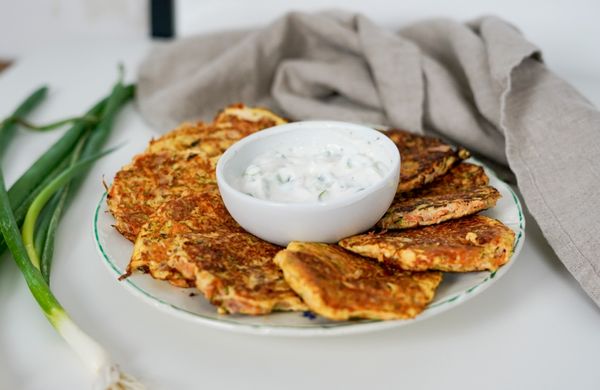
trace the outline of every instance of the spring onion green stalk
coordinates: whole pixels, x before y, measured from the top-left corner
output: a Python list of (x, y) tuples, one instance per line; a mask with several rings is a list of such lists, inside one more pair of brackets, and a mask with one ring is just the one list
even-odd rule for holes
[[(36, 224), (34, 238), (34, 247), (36, 256), (40, 259), (40, 270), (47, 284), (50, 285), (50, 273), (51, 265), (54, 249), (54, 243), (55, 235), (62, 212), (68, 198), (70, 183), (62, 188), (54, 195), (43, 209), (42, 216)], [(88, 138), (89, 134), (85, 134), (79, 141), (69, 158), (69, 162), (68, 167), (74, 167), (80, 158), (83, 147)], [(37, 195), (32, 203), (32, 207), (40, 199)], [(45, 189), (53, 183), (48, 183), (42, 188)], [(31, 206), (28, 211), (31, 210)]]
[[(19, 206), (23, 201), (47, 176), (71, 151), (85, 131), (89, 128), (89, 124), (84, 122), (77, 122), (51, 147), (33, 163), (31, 167), (18, 179), (8, 192), (10, 204), (14, 207)], [(92, 116), (96, 117), (101, 114), (106, 100), (102, 100), (87, 112), (85, 116)]]
[[(122, 82), (122, 73), (119, 80), (113, 88), (111, 93), (106, 102), (99, 124), (91, 131), (89, 136), (84, 142), (84, 147), (80, 148), (82, 144), (80, 143), (73, 153), (71, 164), (73, 164), (80, 159), (84, 159), (94, 155), (100, 150), (111, 132), (114, 122), (116, 116), (123, 106), (127, 102), (132, 98), (135, 90), (133, 85), (124, 85)], [(85, 175), (81, 175), (63, 188), (60, 202), (55, 207), (52, 203), (49, 207), (54, 207), (52, 218), (50, 224), (46, 227), (43, 249), (37, 251), (40, 258), (40, 268), (43, 276), (49, 285), (51, 267), (54, 249), (54, 243), (56, 230), (64, 208), (69, 198), (77, 191), (83, 180)], [(42, 234), (36, 230), (36, 236)], [(44, 228), (40, 225), (39, 229)]]
[[(54, 219), (54, 215), (58, 209), (63, 207), (64, 203), (63, 199), (66, 198), (65, 193), (68, 186), (64, 187), (55, 194), (44, 209), (36, 226), (34, 239), (35, 249), (38, 254), (43, 254), (47, 233)], [(38, 187), (34, 193), (31, 201), (26, 203), (28, 207), (41, 191), (44, 188), (61, 172), (70, 165), (74, 165), (77, 161), (80, 155), (82, 147), (88, 136), (83, 136), (70, 156), (62, 162), (57, 168), (56, 174), (53, 174)], [(44, 273), (44, 265), (42, 260), (42, 273), (48, 284), (48, 278)], [(21, 223), (24, 217), (20, 220), (17, 216), (17, 212), (14, 211), (16, 222)], [(22, 207), (17, 210), (22, 209)]]
[(137, 381), (120, 371), (117, 365), (113, 363), (105, 350), (99, 344), (80, 329), (69, 316), (52, 293), (43, 278), (41, 273), (33, 264), (28, 256), (27, 251), (19, 233), (19, 229), (13, 214), (4, 182), (2, 170), (0, 167), (0, 229), (17, 265), (21, 271), (29, 288), (48, 320), (57, 331), (96, 375), (95, 389), (139, 389), (143, 388)]
[[(53, 214), (59, 206), (66, 188), (63, 188), (55, 194), (44, 209), (35, 229), (35, 235), (34, 239), (36, 252), (42, 255), (45, 244), (46, 234), (53, 218)], [(77, 162), (83, 144), (87, 138), (86, 137), (82, 137), (72, 154), (57, 167), (55, 174), (51, 174), (50, 177), (41, 184), (32, 195), (31, 201), (27, 202), (27, 206), (29, 206), (41, 191), (44, 188), (66, 168), (70, 165), (72, 165)], [(15, 218), (18, 224), (22, 223), (25, 217), (24, 215), (20, 220), (17, 216), (17, 211), (14, 210)], [(19, 212), (23, 207), (18, 208)]]
[(29, 257), (35, 267), (40, 269), (40, 258), (35, 250), (34, 233), (37, 220), (43, 208), (56, 192), (65, 186), (74, 177), (87, 169), (94, 161), (115, 150), (110, 148), (109, 150), (87, 158), (75, 164), (70, 166), (66, 169), (46, 186), (42, 190), (32, 203), (27, 212), (22, 228), (22, 237)]
[[(9, 189), (9, 197), (18, 225), (20, 226), (31, 203), (41, 190), (65, 167), (74, 144), (80, 140), (84, 131), (90, 127), (90, 121), (78, 121), (70, 130), (30, 167), (28, 171)], [(81, 118), (94, 118), (101, 121), (92, 132), (93, 136), (89, 138), (85, 145), (85, 150), (81, 153), (81, 158), (88, 157), (99, 151), (110, 132), (116, 115), (126, 102), (132, 98), (135, 90), (134, 85), (123, 85), (122, 80), (122, 69), (120, 69), (121, 74), (119, 80), (108, 97), (100, 101)], [(46, 262), (42, 261), (42, 264), (49, 264), (53, 246), (52, 241), (44, 245), (50, 250), (47, 256), (42, 256), (42, 260), (46, 257)], [(58, 222), (64, 206), (65, 200), (59, 210), (54, 210), (57, 215), (54, 219)], [(70, 185), (70, 187), (76, 187), (68, 193), (74, 193), (81, 183), (80, 179)], [(0, 235), (0, 256), (6, 248), (4, 241)], [(62, 161), (61, 165), (51, 170), (52, 166), (56, 166), (57, 161)], [(49, 231), (48, 236), (54, 238), (54, 233)], [(51, 226), (56, 229), (56, 223)], [(41, 268), (46, 271), (46, 266)]]
[(68, 118), (47, 124), (43, 125), (37, 125), (30, 122), (21, 117), (15, 116), (7, 118), (7, 121), (11, 121), (28, 129), (38, 131), (46, 131), (51, 130), (65, 126), (65, 125), (74, 124), (78, 122), (88, 123), (88, 124), (92, 125), (98, 122), (99, 118), (95, 116), (85, 116)]
[[(115, 118), (125, 103), (129, 101), (134, 96), (135, 90), (135, 85), (123, 85), (120, 80), (114, 87), (107, 101), (102, 114), (102, 118), (97, 127), (91, 132), (89, 137), (85, 144), (81, 153), (81, 158), (86, 158), (98, 152), (103, 146), (109, 136), (113, 126)], [(73, 183), (74, 191), (79, 187), (82, 181), (77, 180)]]
[[(46, 282), (50, 285), (50, 276), (52, 261), (54, 253), (54, 247), (56, 231), (66, 203), (69, 196), (69, 190), (71, 183), (54, 195), (58, 197), (56, 205), (51, 205), (49, 212), (51, 215), (49, 224), (45, 229), (40, 231), (44, 234), (43, 246), (40, 250), (36, 250), (40, 258), (40, 270)], [(44, 227), (40, 225), (40, 229), (44, 229)]]
[[(46, 233), (51, 221), (54, 210), (55, 210), (64, 191), (64, 189), (62, 189), (55, 194), (44, 209), (39, 219), (35, 230), (34, 243), (35, 249), (38, 254), (42, 254), (45, 243)], [(47, 284), (48, 282), (47, 278), (46, 280)]]
[(91, 134), (89, 140), (87, 141), (82, 153), (82, 156), (87, 156), (98, 151), (99, 147), (103, 145), (110, 134), (110, 130), (112, 129), (116, 115), (122, 108), (124, 102), (126, 102), (132, 97), (136, 88), (132, 85), (124, 85), (120, 80), (113, 88), (104, 108), (102, 115), (102, 119), (98, 125)]
[[(20, 205), (13, 208), (14, 215), (18, 225), (20, 226), (22, 223), (29, 207), (35, 198), (44, 187), (67, 167), (68, 163), (68, 159), (66, 158), (58, 164), (59, 165), (54, 168), (41, 183), (30, 192), (26, 194)], [(0, 256), (6, 248), (6, 246), (3, 238), (0, 235)]]
[(17, 122), (12, 118), (17, 117), (22, 117), (26, 115), (42, 102), (47, 94), (48, 88), (44, 86), (35, 91), (22, 103), (18, 107), (14, 112), (12, 116), (6, 119), (0, 123), (0, 156), (2, 156), (6, 147), (16, 132), (17, 126)]
[[(65, 163), (68, 159), (69, 154), (85, 132), (90, 126), (89, 121), (78, 121), (47, 151), (35, 161), (32, 165), (13, 185), (8, 192), (9, 200), (13, 208), (18, 225), (21, 224), (29, 206), (35, 197), (44, 186), (60, 172), (64, 169), (64, 166), (60, 168), (58, 167), (61, 163)], [(108, 98), (105, 98), (93, 106), (84, 116), (88, 118), (92, 117), (97, 118), (102, 114), (105, 105)], [(0, 256), (6, 247), (3, 239), (0, 239)], [(15, 115), (23, 116), (24, 112), (20, 113), (16, 112)]]
[[(55, 236), (61, 216), (69, 195), (69, 190), (72, 184), (68, 183), (65, 187), (60, 189), (53, 197), (44, 209), (44, 214), (40, 221), (36, 226), (34, 240), (35, 251), (40, 259), (40, 270), (47, 284), (50, 285), (50, 274), (51, 266), (54, 250), (54, 244)], [(69, 166), (72, 167), (77, 163), (81, 156), (82, 149), (88, 138), (89, 134), (82, 137), (72, 153), (70, 157)]]
[[(8, 192), (9, 201), (14, 211), (15, 217), (18, 225), (21, 224), (29, 206), (35, 197), (50, 180), (63, 170), (60, 166), (68, 161), (68, 156), (85, 131), (89, 128), (89, 124), (80, 120), (72, 126), (59, 140), (34, 162), (30, 168), (15, 182)], [(85, 115), (87, 117), (96, 117), (102, 113), (107, 99), (103, 99), (91, 108)], [(4, 240), (0, 239), (0, 255), (4, 252), (5, 246)]]

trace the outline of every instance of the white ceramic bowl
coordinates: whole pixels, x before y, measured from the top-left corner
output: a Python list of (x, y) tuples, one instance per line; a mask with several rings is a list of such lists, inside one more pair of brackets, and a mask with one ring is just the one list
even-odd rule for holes
[[(395, 195), (399, 179), (400, 165), (400, 156), (397, 147), (387, 136), (371, 128), (351, 123), (332, 121), (304, 121), (281, 125), (258, 132), (245, 138), (231, 146), (218, 161), (216, 172), (219, 189), (225, 205), (232, 216), (245, 230), (265, 240), (285, 247), (291, 240), (334, 243), (343, 238), (368, 230), (380, 219), (389, 207)], [(371, 142), (370, 146), (383, 155), (391, 168), (381, 180), (360, 192), (323, 202), (285, 203), (259, 199), (248, 195), (236, 189), (236, 181), (255, 157), (270, 149), (294, 146), (307, 145), (324, 145), (330, 143), (347, 144), (349, 133)]]

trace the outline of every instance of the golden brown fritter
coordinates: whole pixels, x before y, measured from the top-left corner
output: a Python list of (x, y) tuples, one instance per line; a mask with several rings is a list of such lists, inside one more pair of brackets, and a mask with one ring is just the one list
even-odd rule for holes
[(163, 204), (148, 220), (139, 233), (128, 269), (132, 271), (139, 270), (150, 273), (154, 278), (166, 280), (179, 287), (197, 287), (210, 302), (218, 306), (221, 313), (263, 314), (276, 310), (305, 310), (306, 306), (284, 281), (282, 273), (271, 260), (280, 248), (263, 241), (244, 231), (228, 213), (215, 187), (212, 191), (182, 197)]
[(457, 190), (475, 187), (485, 186), (489, 184), (489, 178), (482, 167), (471, 163), (463, 162), (452, 168), (447, 174), (440, 177), (430, 184), (414, 192), (423, 195), (430, 195), (445, 194)]
[(126, 166), (117, 173), (108, 192), (107, 199), (109, 209), (116, 220), (115, 228), (129, 240), (134, 241), (141, 227), (158, 206), (169, 200), (190, 192), (202, 192), (207, 187), (216, 187), (216, 181), (215, 172), (216, 160), (192, 151), (183, 151), (178, 153), (165, 152), (140, 154), (134, 158), (133, 162)]
[(399, 231), (388, 231), (358, 235), (340, 241), (339, 245), (355, 253), (397, 266), (403, 269), (415, 271), (435, 270), (455, 272), (467, 272), (472, 271), (495, 270), (508, 261), (512, 252), (515, 234), (512, 230), (499, 221), (483, 216), (476, 215), (421, 228), (410, 229)]
[(175, 268), (187, 279), (193, 278), (196, 286), (212, 304), (216, 305), (220, 313), (238, 313), (254, 315), (266, 314), (275, 311), (298, 311), (308, 309), (298, 295), (292, 291), (284, 279), (281, 271), (273, 262), (273, 257), (281, 248), (266, 242), (248, 233), (230, 232), (215, 232), (211, 233), (192, 233), (174, 236), (167, 244), (168, 248), (167, 254), (169, 266)]
[(278, 125), (287, 123), (287, 120), (279, 116), (268, 109), (259, 107), (248, 107), (241, 103), (237, 103), (229, 106), (216, 115), (213, 122), (218, 128), (224, 128), (235, 129), (247, 135), (256, 131), (257, 128), (262, 129)]
[(195, 148), (202, 150), (203, 141), (209, 139), (209, 148), (204, 149), (207, 155), (212, 156), (220, 154), (222, 152), (211, 152), (214, 148), (212, 144), (216, 141), (222, 141), (218, 136), (212, 136), (215, 129), (214, 125), (210, 123), (196, 122), (198, 123), (183, 123), (176, 128), (168, 132), (157, 139), (152, 139), (144, 153), (153, 153), (169, 151), (170, 152), (177, 152)]
[(494, 188), (487, 185), (489, 180), (482, 167), (468, 163), (461, 163), (453, 168), (446, 174), (425, 187), (406, 193), (397, 194), (392, 204), (377, 226), (384, 229), (401, 229), (435, 224), (473, 214), (494, 206), (500, 197), (500, 193)]
[(265, 109), (248, 107), (242, 104), (235, 104), (226, 108), (217, 115), (212, 123), (185, 123), (157, 139), (151, 141), (145, 153), (150, 152), (193, 150), (200, 151), (210, 157), (220, 155), (231, 145), (241, 139), (257, 131), (281, 124), (287, 123), (284, 119)]
[(150, 273), (155, 279), (166, 280), (179, 287), (191, 287), (195, 284), (193, 278), (188, 280), (182, 277), (179, 271), (168, 265), (168, 259), (166, 241), (177, 235), (189, 233), (242, 232), (243, 230), (228, 213), (221, 199), (216, 186), (207, 186), (204, 192), (197, 194), (184, 196), (168, 201), (162, 205), (150, 216), (142, 227), (135, 242), (133, 254), (127, 269), (128, 274), (137, 270)]
[(240, 103), (226, 108), (209, 124), (185, 124), (156, 140), (152, 141), (145, 152), (135, 157), (133, 161), (116, 174), (107, 197), (108, 206), (116, 221), (115, 227), (129, 240), (134, 241), (141, 227), (146, 221), (149, 215), (160, 205), (183, 194), (203, 192), (206, 186), (215, 186), (215, 169), (218, 158), (228, 147), (240, 139), (259, 130), (286, 122), (284, 120), (266, 109), (246, 107)]
[(468, 158), (470, 153), (467, 150), (460, 148), (456, 150), (449, 145), (436, 138), (414, 134), (403, 130), (396, 129), (392, 129), (384, 132), (397, 146), (400, 152), (401, 158), (401, 163), (400, 182), (398, 188), (399, 193), (407, 192), (421, 187), (426, 184), (443, 175), (456, 163), (461, 160)]
[(291, 242), (288, 247), (277, 254), (274, 261), (283, 271), (285, 279), (295, 292), (299, 294), (312, 311), (332, 320), (346, 320), (352, 318), (387, 319), (403, 319), (412, 318), (421, 312), (432, 299), (443, 276), (438, 272), (422, 272), (414, 273), (402, 271), (396, 268), (377, 263), (351, 253), (336, 245), (313, 243)]

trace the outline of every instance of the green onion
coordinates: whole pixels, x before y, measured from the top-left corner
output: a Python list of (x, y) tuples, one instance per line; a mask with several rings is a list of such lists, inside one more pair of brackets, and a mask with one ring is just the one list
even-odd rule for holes
[[(65, 156), (65, 152), (69, 153), (74, 141), (79, 142), (73, 136), (77, 134), (81, 138), (82, 131), (86, 129), (81, 127), (81, 123), (76, 123), (61, 139), (34, 163), (30, 169), (15, 183), (8, 193), (17, 223), (21, 225), (31, 204), (40, 191), (66, 167), (70, 159), (69, 154)], [(90, 157), (99, 150), (109, 135), (116, 115), (126, 102), (133, 97), (135, 90), (135, 85), (124, 85), (120, 80), (113, 89), (110, 96), (102, 100), (86, 113), (86, 117), (101, 117), (100, 123), (91, 133), (79, 158)], [(49, 278), (49, 269), (54, 245), (53, 241), (57, 224), (67, 199), (54, 207), (55, 223), (48, 226), (52, 228), (46, 232), (44, 239), (41, 238), (42, 232), (37, 233), (38, 246), (44, 243), (41, 255), (44, 278)], [(45, 168), (57, 160), (58, 154), (63, 156), (62, 162), (50, 172)], [(81, 180), (75, 180), (65, 192), (74, 193), (81, 184)], [(40, 179), (40, 172), (47, 176), (32, 189), (32, 184)], [(4, 252), (5, 244), (0, 236), (0, 255)], [(42, 219), (44, 223), (50, 223)]]
[[(44, 209), (40, 217), (37, 225), (35, 229), (34, 243), (35, 249), (37, 253), (42, 254), (45, 245), (46, 233), (51, 221), (54, 211), (58, 205), (59, 201), (61, 197), (64, 192), (64, 188), (54, 195), (52, 199), (48, 203)], [(47, 284), (49, 279), (46, 279)]]
[(93, 116), (85, 116), (69, 118), (64, 119), (44, 125), (36, 125), (28, 121), (21, 117), (14, 116), (7, 119), (15, 123), (31, 130), (42, 131), (46, 131), (51, 130), (62, 127), (69, 124), (74, 124), (78, 122), (81, 122), (90, 124), (94, 124), (98, 122), (100, 118)]
[[(55, 194), (44, 209), (35, 229), (34, 244), (36, 252), (42, 257), (41, 266), (42, 275), (43, 275), (47, 283), (49, 284), (49, 275), (46, 274), (44, 270), (46, 267), (44, 264), (43, 254), (49, 230), (55, 217), (55, 213), (60, 212), (64, 206), (69, 185), (67, 185)], [(61, 163), (62, 168), (59, 173), (63, 171), (67, 166), (75, 164), (80, 155), (81, 149), (87, 137), (83, 136), (69, 158), (68, 164)], [(51, 182), (49, 181), (42, 186), (39, 186), (40, 190), (35, 194), (34, 200), (44, 187), (45, 188)], [(53, 175), (52, 180), (59, 174)], [(15, 215), (15, 218), (19, 224), (19, 221)]]
[(64, 186), (75, 176), (81, 173), (89, 167), (93, 162), (114, 150), (114, 149), (100, 153), (85, 159), (69, 167), (47, 185), (39, 194), (32, 203), (26, 215), (22, 228), (22, 235), (29, 257), (36, 268), (40, 269), (40, 260), (38, 255), (35, 250), (34, 239), (34, 232), (37, 219), (43, 208), (53, 195)]
[[(69, 183), (55, 194), (44, 211), (44, 215), (35, 230), (34, 243), (35, 250), (40, 260), (40, 270), (47, 284), (50, 285), (50, 273), (54, 250), (54, 244), (55, 236), (61, 216), (69, 195), (69, 190), (72, 184)], [(70, 157), (69, 165), (73, 167), (80, 158), (82, 149), (88, 137), (84, 136), (80, 140), (78, 144)]]
[[(30, 290), (46, 317), (58, 332), (95, 374), (94, 388), (103, 389), (140, 389), (144, 387), (136, 380), (121, 372), (117, 365), (113, 363), (106, 351), (75, 324), (52, 293), (47, 282), (53, 253), (54, 237), (58, 223), (69, 194), (73, 178), (87, 170), (93, 162), (115, 149), (99, 153), (97, 152), (108, 136), (115, 116), (121, 106), (132, 97), (133, 86), (124, 86), (120, 81), (113, 89), (110, 97), (97, 104), (88, 115), (101, 115), (97, 127), (85, 135), (90, 126), (80, 120), (56, 143), (41, 157), (32, 166), (7, 193), (1, 167), (0, 172), (0, 237), (3, 237), (25, 279)], [(22, 237), (19, 232), (14, 210), (20, 213), (25, 209)], [(15, 118), (10, 118), (11, 122), (16, 122)], [(99, 133), (92, 137), (95, 131)]]
[(320, 201), (324, 200), (324, 199), (327, 194), (327, 190), (324, 190), (320, 192), (318, 196), (318, 200)]
[[(71, 150), (81, 137), (83, 133), (89, 126), (89, 121), (78, 121), (45, 153), (25, 172), (10, 189), (8, 193), (10, 201), (14, 211), (17, 222), (20, 226), (31, 203), (45, 185), (56, 176), (56, 171), (61, 172), (63, 168), (55, 168), (61, 161), (65, 162)], [(100, 149), (110, 132), (115, 116), (123, 105), (133, 96), (135, 89), (134, 85), (124, 85), (119, 81), (109, 97), (102, 100), (92, 107), (82, 118), (97, 118), (102, 115), (102, 119), (85, 146), (81, 156), (90, 156)], [(0, 254), (2, 254), (5, 248), (4, 242), (0, 238)]]
[[(47, 176), (71, 151), (78, 141), (83, 133), (90, 125), (84, 122), (77, 122), (47, 151), (35, 161), (32, 165), (17, 181), (10, 189), (8, 193), (10, 204), (14, 207), (18, 207), (23, 201)], [(106, 99), (96, 104), (93, 108), (89, 110), (86, 116), (97, 116), (102, 113)]]
[[(71, 151), (89, 125), (83, 122), (77, 122), (47, 151), (35, 161), (32, 165), (13, 185), (8, 192), (9, 201), (14, 211), (16, 220), (20, 226), (30, 205), (33, 200), (45, 185), (64, 169), (64, 165), (61, 169), (59, 164), (66, 164), (68, 160), (68, 155)], [(102, 111), (107, 99), (103, 99), (88, 111), (87, 116), (98, 116)], [(0, 254), (2, 254), (5, 248), (4, 240), (0, 240)]]
[[(134, 96), (135, 90), (135, 85), (124, 85), (120, 81), (114, 86), (110, 96), (107, 100), (102, 114), (102, 118), (97, 127), (91, 133), (81, 152), (81, 158), (87, 158), (100, 150), (109, 136), (114, 123), (115, 117), (125, 103), (129, 101)], [(83, 177), (79, 180), (76, 180), (72, 183), (73, 191), (76, 191), (82, 183)]]
[(39, 250), (36, 245), (36, 250), (40, 258), (40, 270), (46, 282), (50, 285), (50, 276), (52, 261), (54, 253), (54, 247), (56, 231), (69, 194), (69, 189), (71, 184), (62, 189), (56, 194), (57, 200), (56, 204), (52, 203), (49, 208), (50, 220), (46, 227), (40, 226), (41, 233), (44, 234), (43, 245)]
[(12, 116), (4, 120), (0, 125), (0, 156), (4, 155), (4, 151), (17, 129), (17, 122), (12, 118), (17, 117), (22, 117), (28, 114), (32, 110), (44, 99), (47, 94), (48, 88), (44, 86), (35, 91), (22, 103), (18, 107), (14, 112)]
[[(19, 206), (13, 208), (14, 215), (18, 225), (21, 225), (24, 219), (28, 209), (30, 205), (42, 189), (61, 172), (67, 167), (68, 161), (68, 157), (62, 161), (55, 167), (39, 185), (30, 192), (26, 194)], [(3, 238), (0, 235), (0, 256), (6, 248), (6, 246)]]
[[(78, 121), (47, 151), (35, 161), (32, 165), (13, 185), (8, 192), (9, 200), (14, 210), (16, 221), (20, 226), (31, 203), (44, 186), (48, 184), (64, 167), (56, 168), (59, 164), (68, 162), (68, 155), (84, 133), (89, 127), (89, 121)], [(103, 113), (106, 103), (109, 98), (105, 98), (93, 106), (84, 116), (84, 118), (97, 118)], [(133, 86), (126, 86), (125, 88), (128, 92), (127, 99), (133, 94)], [(0, 239), (0, 256), (5, 248), (4, 240)], [(15, 116), (23, 116), (25, 112), (15, 112)], [(127, 100), (122, 100), (122, 104)]]
[(14, 217), (4, 183), (2, 170), (0, 167), (0, 229), (17, 265), (21, 271), (29, 288), (48, 320), (57, 331), (96, 375), (95, 387), (99, 389), (141, 389), (142, 387), (136, 380), (121, 372), (117, 365), (113, 363), (104, 348), (79, 328), (69, 316), (50, 290), (41, 273), (33, 264), (28, 256), (27, 251), (19, 233), (18, 226)]
[[(107, 101), (102, 114), (102, 119), (98, 125), (90, 134), (83, 144), (80, 143), (73, 153), (73, 158), (70, 165), (75, 164), (79, 159), (83, 159), (94, 156), (102, 147), (108, 137), (113, 126), (116, 115), (120, 110), (133, 96), (135, 89), (133, 85), (125, 85), (119, 80), (113, 89)], [(43, 276), (49, 284), (51, 265), (53, 256), (55, 235), (62, 212), (69, 197), (76, 192), (84, 178), (84, 174), (66, 186), (62, 191), (61, 201), (56, 205), (52, 204), (48, 206), (54, 208), (53, 214), (50, 223), (47, 227), (45, 232), (44, 245), (41, 251), (37, 250), (40, 260), (40, 268)], [(79, 147), (84, 144), (83, 148)]]
[[(49, 285), (49, 280), (54, 247), (55, 234), (62, 212), (70, 193), (76, 191), (81, 181), (71, 183), (61, 190), (61, 196), (59, 201), (48, 206), (52, 208), (52, 215), (49, 222), (43, 217), (38, 229), (42, 231), (35, 230), (32, 249), (31, 244), (31, 231), (35, 226), (31, 222), (27, 225), (28, 239), (24, 239), (29, 250), (35, 249), (36, 254), (30, 253), (31, 259), (38, 259), (41, 272)], [(122, 85), (121, 78), (113, 88), (110, 95), (105, 104), (101, 120), (96, 128), (91, 133), (89, 137), (82, 139), (74, 151), (71, 158), (71, 166), (75, 165), (80, 158), (84, 159), (96, 156), (96, 151), (100, 149), (110, 134), (116, 115), (127, 101), (134, 95), (134, 85)], [(34, 205), (43, 199), (41, 193), (32, 204), (29, 210), (39, 214), (39, 210), (36, 211)], [(24, 223), (22, 231), (27, 231)], [(88, 164), (83, 170), (92, 165)], [(39, 237), (45, 233), (44, 238)], [(39, 247), (43, 241), (43, 247)]]
[(102, 114), (102, 119), (96, 128), (91, 134), (82, 152), (82, 156), (85, 157), (97, 152), (102, 146), (110, 134), (110, 130), (112, 129), (116, 115), (123, 106), (123, 104), (133, 97), (135, 90), (135, 85), (124, 85), (119, 81), (114, 87), (107, 101)]

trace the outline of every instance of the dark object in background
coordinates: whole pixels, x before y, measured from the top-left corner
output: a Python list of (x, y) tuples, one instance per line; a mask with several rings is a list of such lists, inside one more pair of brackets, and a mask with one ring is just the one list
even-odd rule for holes
[(11, 62), (0, 59), (0, 72), (1, 72), (7, 68), (11, 65)]
[(175, 36), (174, 27), (174, 0), (150, 0), (151, 36), (159, 38), (171, 38)]

